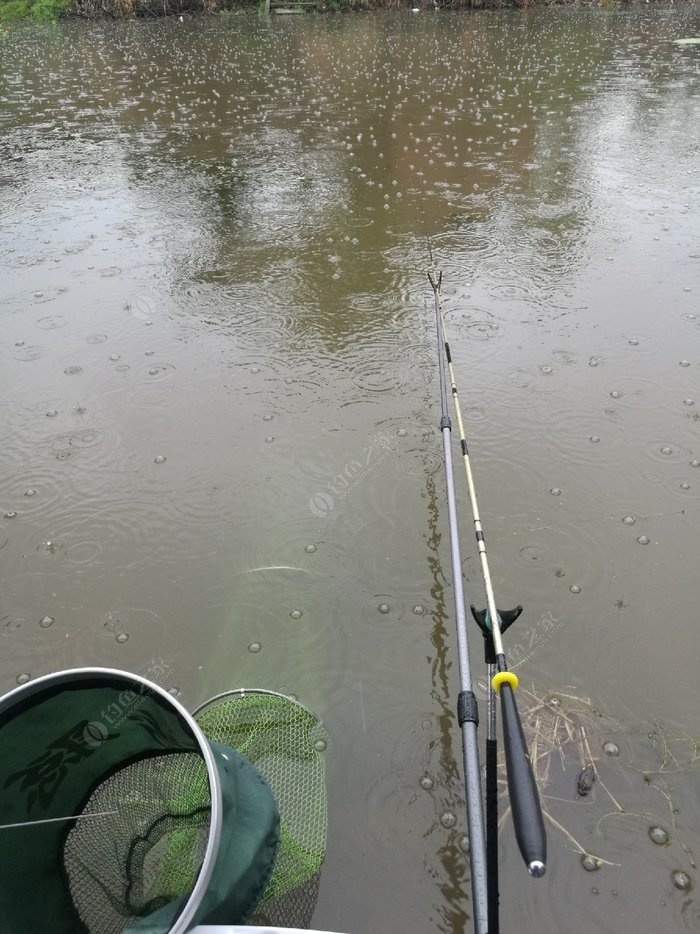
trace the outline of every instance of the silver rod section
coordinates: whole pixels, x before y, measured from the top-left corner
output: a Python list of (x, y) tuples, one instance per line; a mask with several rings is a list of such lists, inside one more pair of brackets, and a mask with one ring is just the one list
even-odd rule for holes
[[(477, 730), (477, 723), (468, 720), (461, 724), (471, 872), (471, 880), (473, 911), (473, 922), (475, 934), (489, 934), (486, 847)], [(443, 440), (454, 599), (458, 644), (460, 687), (462, 692), (472, 692), (472, 685), (462, 573), (451, 444), (451, 427), (447, 405), (447, 388), (443, 355), (444, 343), (437, 292), (435, 296), (442, 412), (441, 425)]]

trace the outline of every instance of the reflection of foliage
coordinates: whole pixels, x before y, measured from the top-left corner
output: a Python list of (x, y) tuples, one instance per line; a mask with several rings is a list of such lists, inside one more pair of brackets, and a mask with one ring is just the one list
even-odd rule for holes
[(38, 21), (53, 22), (66, 13), (70, 5), (71, 0), (9, 0), (9, 2), (0, 2), (0, 20), (8, 21), (17, 19), (30, 18)]
[[(680, 835), (678, 827), (678, 810), (671, 797), (669, 778), (697, 767), (700, 760), (700, 742), (689, 735), (678, 734), (656, 720), (631, 728), (625, 728), (595, 709), (588, 698), (562, 693), (539, 697), (534, 691), (520, 690), (519, 695), (522, 720), (540, 793), (545, 819), (579, 853), (587, 868), (618, 864), (591, 852), (591, 848), (582, 843), (581, 831), (576, 830), (577, 836), (567, 827), (583, 814), (586, 807), (603, 805), (607, 810), (590, 825), (590, 812), (586, 813), (586, 830), (600, 837), (611, 822), (645, 822), (647, 829), (664, 824), (670, 829), (669, 844), (678, 842), (693, 869), (696, 865), (693, 854)], [(593, 777), (593, 793), (589, 798), (584, 778)], [(659, 794), (663, 804), (659, 812)]]

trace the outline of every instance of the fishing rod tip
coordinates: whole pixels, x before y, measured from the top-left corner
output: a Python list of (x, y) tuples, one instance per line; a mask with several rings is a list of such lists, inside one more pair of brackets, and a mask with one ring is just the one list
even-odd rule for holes
[(537, 878), (544, 876), (546, 869), (545, 862), (538, 860), (532, 860), (528, 865), (528, 871), (531, 876)]

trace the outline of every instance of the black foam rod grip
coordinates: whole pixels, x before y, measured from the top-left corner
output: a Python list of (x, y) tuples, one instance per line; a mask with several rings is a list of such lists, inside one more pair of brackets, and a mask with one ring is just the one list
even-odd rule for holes
[(531, 875), (540, 876), (544, 874), (546, 863), (546, 835), (539, 796), (513, 690), (510, 684), (504, 683), (500, 688), (503, 730), (508, 788), (516, 838), (521, 853)]

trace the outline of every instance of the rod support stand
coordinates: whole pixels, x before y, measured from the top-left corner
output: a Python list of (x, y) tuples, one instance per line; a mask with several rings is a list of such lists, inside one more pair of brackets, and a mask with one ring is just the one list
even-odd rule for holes
[[(484, 640), (485, 662), (494, 665), (498, 663), (493, 642), (493, 633), (490, 619), (487, 608), (478, 611), (472, 603), (470, 607), (472, 615), (481, 630)], [(523, 611), (523, 606), (519, 605), (510, 610), (497, 609), (501, 633), (506, 632), (519, 617)]]

